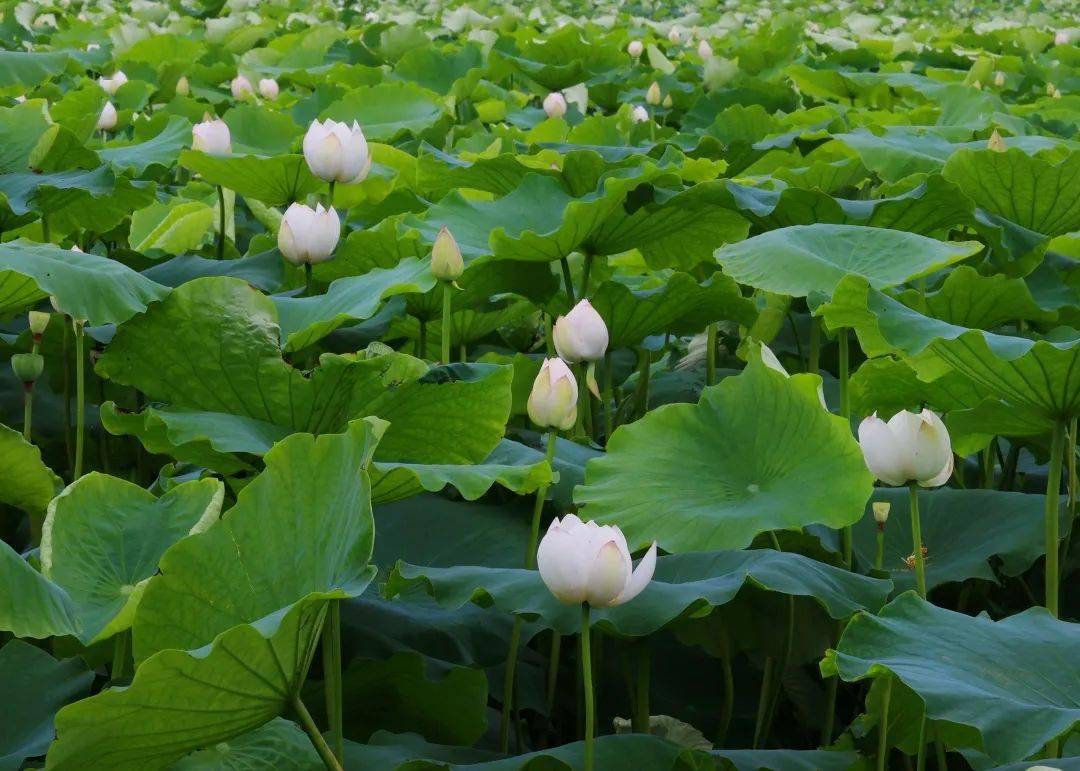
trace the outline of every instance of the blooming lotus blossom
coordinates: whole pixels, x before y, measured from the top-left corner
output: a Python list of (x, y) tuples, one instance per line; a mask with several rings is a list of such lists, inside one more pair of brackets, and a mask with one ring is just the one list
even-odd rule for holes
[(541, 428), (554, 428), (558, 430), (567, 430), (575, 425), (577, 418), (578, 387), (575, 377), (565, 362), (558, 358), (551, 358), (544, 361), (538, 374), (534, 381), (527, 403), (527, 411), (532, 422)]
[(540, 543), (537, 555), (537, 564), (542, 580), (556, 598), (566, 604), (588, 603), (591, 607), (609, 607), (624, 604), (640, 594), (646, 587), (654, 575), (658, 544), (653, 543), (635, 569), (623, 534), (617, 526), (583, 522), (576, 515), (570, 514), (561, 519), (553, 520)]
[(211, 118), (209, 114), (205, 114), (203, 121), (193, 127), (192, 132), (192, 149), (214, 155), (222, 156), (231, 154), (231, 135), (228, 125), (219, 118)]
[(314, 175), (324, 180), (348, 183), (362, 181), (370, 171), (371, 159), (367, 142), (359, 125), (355, 120), (350, 128), (344, 123), (327, 119), (325, 122), (313, 121), (303, 139), (303, 152), (309, 168)]
[(859, 442), (869, 470), (881, 481), (889, 485), (898, 486), (913, 482), (928, 488), (942, 486), (952, 474), (954, 462), (948, 430), (938, 416), (927, 408), (920, 413), (900, 411), (886, 423), (875, 414), (862, 421), (859, 428)]
[(631, 112), (631, 118), (634, 123), (639, 123), (649, 121), (649, 114), (645, 107), (640, 105), (635, 105)]
[(112, 78), (99, 78), (99, 84), (107, 93), (111, 95), (115, 94), (118, 89), (128, 81), (128, 78), (123, 71), (117, 69)]
[(111, 101), (107, 101), (104, 106), (99, 116), (96, 126), (97, 130), (103, 130), (107, 131), (111, 130), (116, 126), (118, 118), (116, 109)]
[(334, 208), (324, 209), (320, 204), (314, 209), (299, 203), (293, 203), (285, 212), (278, 232), (278, 247), (285, 259), (294, 264), (316, 264), (330, 259), (340, 237), (340, 222)]

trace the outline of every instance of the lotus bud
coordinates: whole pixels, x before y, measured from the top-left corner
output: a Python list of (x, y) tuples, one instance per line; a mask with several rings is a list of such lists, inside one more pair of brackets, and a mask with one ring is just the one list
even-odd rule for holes
[(980, 80), (976, 80), (972, 83), (972, 87), (978, 90), (982, 90), (982, 85)]
[(996, 71), (994, 78), (994, 86), (1000, 88), (1005, 86), (1006, 80), (1005, 73), (1002, 71)]
[(699, 43), (697, 51), (700, 58), (705, 59), (711, 58), (713, 55), (713, 50), (708, 41), (703, 39)]
[(46, 312), (38, 311), (31, 311), (28, 313), (29, 327), (35, 344), (39, 343), (51, 319), (51, 314)]
[(546, 114), (550, 118), (560, 118), (567, 112), (567, 104), (563, 95), (559, 92), (552, 92), (547, 95), (543, 101), (543, 108)]
[(879, 530), (884, 530), (886, 524), (891, 510), (891, 502), (874, 501), (872, 505), (873, 516)]
[(175, 94), (182, 96), (188, 96), (190, 93), (190, 85), (186, 76), (181, 76), (177, 81), (175, 88)]
[(16, 378), (26, 386), (30, 386), (41, 376), (44, 366), (44, 358), (40, 355), (36, 353), (22, 353), (11, 356), (11, 365)]
[(677, 25), (672, 27), (669, 31), (668, 35), (668, 39), (671, 43), (678, 44), (681, 42), (682, 36), (680, 28)]
[(567, 430), (575, 425), (577, 418), (578, 386), (575, 377), (565, 362), (558, 358), (551, 358), (544, 361), (538, 374), (534, 381), (527, 403), (527, 412), (533, 423), (541, 428), (553, 428), (557, 430)]
[(632, 58), (637, 59), (642, 55), (644, 48), (642, 41), (638, 40), (632, 40), (627, 47), (627, 52)]
[(1068, 30), (1061, 30), (1055, 33), (1054, 44), (1057, 46), (1064, 46), (1069, 44), (1070, 40), (1070, 35)]
[(1061, 91), (1055, 87), (1050, 96), (1054, 99), (1061, 99), (1062, 95)]
[(634, 123), (639, 123), (649, 121), (649, 114), (645, 107), (636, 104), (631, 111), (631, 118)]
[(99, 116), (96, 126), (97, 130), (102, 130), (109, 131), (115, 127), (118, 119), (116, 110), (111, 101), (107, 101), (104, 106)]
[(987, 142), (987, 149), (991, 151), (1000, 152), (1005, 152), (1007, 148), (1004, 139), (996, 129), (994, 129)]
[(114, 73), (113, 78), (99, 78), (99, 84), (107, 93), (111, 95), (115, 94), (118, 89), (129, 80), (123, 71), (119, 70)]
[(953, 472), (954, 461), (949, 433), (941, 419), (929, 409), (917, 414), (907, 411), (898, 412), (886, 423), (875, 414), (862, 421), (859, 428), (859, 442), (868, 468), (879, 480), (889, 485), (900, 486), (913, 481), (926, 488), (938, 487), (946, 483)]
[(362, 181), (370, 171), (371, 159), (367, 142), (359, 125), (354, 121), (351, 128), (344, 123), (331, 120), (322, 121), (314, 120), (306, 133), (303, 142), (303, 152), (309, 168), (313, 174), (323, 180), (347, 183)]
[(657, 82), (654, 81), (648, 88), (645, 95), (646, 103), (653, 106), (659, 105), (662, 98), (660, 88)]
[(595, 361), (604, 357), (609, 341), (609, 334), (604, 320), (587, 299), (582, 299), (566, 316), (559, 316), (555, 323), (552, 336), (556, 350), (561, 358), (566, 362)]
[(293, 203), (287, 209), (282, 219), (278, 234), (278, 247), (285, 259), (295, 265), (320, 263), (330, 259), (340, 237), (340, 222), (334, 208), (324, 209), (319, 203), (314, 210), (304, 204)]
[(230, 82), (230, 88), (234, 99), (240, 100), (254, 95), (254, 90), (249, 79), (242, 75), (238, 75)]
[(673, 101), (671, 95), (667, 94), (663, 99), (662, 106), (666, 109), (670, 109), (673, 105)]
[(442, 226), (437, 236), (432, 249), (431, 264), (432, 272), (438, 280), (450, 282), (455, 281), (463, 274), (464, 265), (460, 249), (455, 239), (446, 226)]
[(1051, 82), (1046, 83), (1046, 92), (1047, 96), (1052, 96), (1055, 90), (1057, 90), (1055, 85)]
[(609, 607), (624, 604), (640, 594), (651, 580), (655, 571), (657, 546), (655, 541), (635, 569), (623, 534), (617, 526), (583, 522), (573, 513), (553, 520), (540, 543), (537, 554), (537, 567), (546, 586), (560, 602), (573, 605), (587, 603), (593, 607)]
[(258, 85), (259, 91), (262, 97), (268, 100), (276, 100), (279, 94), (279, 86), (276, 80), (271, 78), (260, 79)]
[(204, 152), (211, 155), (226, 156), (231, 154), (231, 137), (230, 130), (227, 124), (219, 118), (212, 118), (208, 113), (204, 115), (204, 120), (192, 128), (192, 149)]

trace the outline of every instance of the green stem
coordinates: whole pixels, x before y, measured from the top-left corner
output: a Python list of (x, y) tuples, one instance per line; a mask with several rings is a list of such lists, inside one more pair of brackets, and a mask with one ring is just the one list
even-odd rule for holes
[(305, 281), (304, 296), (308, 297), (312, 296), (312, 287), (313, 269), (311, 263), (305, 262), (304, 265)]
[(605, 443), (610, 440), (613, 429), (613, 388), (612, 355), (609, 349), (604, 356), (604, 389), (603, 387), (604, 409)]
[(716, 745), (723, 746), (732, 720), (734, 701), (734, 684), (730, 653), (725, 653), (721, 660), (723, 678), (724, 694), (720, 724), (718, 731)]
[(885, 771), (888, 764), (888, 742), (887, 735), (888, 731), (889, 709), (892, 686), (892, 676), (888, 675), (885, 680), (884, 691), (882, 698), (882, 713), (878, 732), (877, 771)]
[(763, 675), (759, 695), (752, 748), (759, 749), (763, 736), (763, 731), (767, 714), (769, 695), (772, 689), (773, 672), (775, 665), (774, 659), (769, 655), (765, 660)]
[(821, 327), (821, 319), (817, 316), (811, 317), (808, 362), (808, 372), (816, 375), (820, 369)]
[(632, 719), (632, 732), (650, 734), (650, 687), (651, 653), (648, 638), (644, 637), (633, 644), (636, 663), (635, 690)]
[(563, 277), (565, 291), (567, 295), (570, 308), (576, 304), (571, 270), (567, 258), (563, 257), (560, 261)]
[(922, 542), (918, 495), (918, 486), (914, 482), (909, 485), (909, 510), (910, 514), (916, 577), (916, 586), (919, 596), (926, 600), (927, 594), (925, 572), (925, 563), (922, 550), (923, 542)]
[(340, 608), (340, 600), (331, 600), (328, 604), (326, 620), (321, 631), (323, 658), (324, 688), (329, 728), (333, 736), (334, 745), (333, 750), (335, 756), (340, 763), (344, 763), (342, 667)]
[(327, 768), (331, 771), (343, 771), (343, 767), (319, 731), (310, 714), (304, 705), (298, 694), (292, 696), (292, 706), (300, 719), (302, 727), (309, 736), (314, 747)]
[(1059, 420), (1053, 424), (1045, 505), (1045, 544), (1046, 552), (1045, 575), (1045, 606), (1055, 618), (1059, 613), (1058, 591), (1059, 587), (1059, 561), (1058, 557), (1060, 488), (1063, 456), (1065, 444), (1065, 423)]
[(993, 489), (994, 477), (994, 468), (993, 441), (982, 451), (982, 485), (984, 489)]
[(450, 364), (450, 329), (451, 307), (451, 286), (449, 282), (443, 282), (443, 296), (441, 330), (441, 364)]
[(644, 416), (648, 410), (649, 390), (649, 385), (651, 362), (651, 357), (649, 353), (644, 347), (639, 350), (639, 369), (635, 400), (636, 415), (640, 416)]
[[(515, 616), (507, 657), (503, 693), (502, 716), (500, 728), (500, 747), (503, 753), (507, 753), (509, 748), (509, 731), (513, 706), (517, 659), (522, 625), (521, 616)], [(536, 492), (530, 534), (530, 538), (524, 560), (525, 568), (531, 570), (536, 568), (536, 554), (541, 515), (549, 488), (548, 483), (539, 487)], [(545, 458), (549, 466), (553, 468), (558, 432), (553, 429), (547, 436)]]
[[(828, 679), (827, 688), (827, 694), (825, 714), (825, 722), (822, 728), (820, 746), (828, 746), (832, 744), (839, 683), (839, 676), (834, 676)], [(844, 628), (844, 621), (838, 621), (836, 625), (836, 632), (834, 637), (833, 648), (837, 644)]]
[(844, 417), (850, 419), (849, 394), (849, 373), (850, 365), (849, 334), (847, 328), (843, 328), (838, 331), (839, 357), (838, 369), (840, 394), (840, 414)]
[(130, 630), (125, 630), (114, 635), (113, 657), (110, 672), (111, 679), (115, 681), (124, 677), (126, 673), (126, 665), (129, 657), (131, 633)]
[(705, 385), (710, 386), (714, 385), (716, 381), (716, 352), (718, 326), (715, 321), (707, 326), (706, 361), (706, 366)]
[(42, 215), (41, 220), (41, 224), (43, 240), (46, 243), (51, 243), (51, 229), (47, 213)]
[(75, 459), (73, 475), (73, 482), (81, 477), (83, 464), (85, 432), (85, 379), (84, 356), (84, 333), (82, 321), (73, 321), (75, 339), (76, 397), (76, 432)]
[(594, 746), (595, 718), (594, 687), (592, 673), (592, 662), (590, 634), (590, 608), (588, 603), (582, 603), (582, 610), (581, 651), (582, 663), (582, 679), (584, 691), (585, 731), (585, 771), (593, 771), (594, 765)]
[(557, 631), (552, 630), (552, 636), (550, 648), (546, 688), (546, 703), (548, 715), (551, 715), (554, 709), (556, 691), (561, 650), (561, 637)]
[[(766, 717), (762, 731), (762, 736), (767, 737), (770, 733), (782, 689), (783, 679), (789, 665), (793, 644), (795, 616), (795, 598), (791, 595), (787, 595), (787, 623), (781, 657), (778, 664), (772, 690), (769, 695), (769, 702)], [(770, 531), (770, 536), (774, 549), (779, 552), (783, 551), (775, 532)]]
[(853, 543), (852, 530), (851, 526), (846, 526), (841, 529), (842, 551), (843, 560), (848, 570), (853, 570)]
[(926, 735), (927, 720), (924, 707), (921, 719), (918, 737), (917, 741), (918, 745), (916, 765), (916, 771), (925, 771), (926, 761)]
[(419, 350), (418, 357), (425, 360), (427, 356), (427, 321), (422, 318), (419, 321), (419, 337), (418, 342)]
[(1062, 547), (1059, 552), (1062, 556), (1061, 574), (1059, 572), (1059, 603), (1061, 602), (1060, 593), (1060, 583), (1065, 567), (1063, 558), (1069, 554), (1072, 534), (1076, 527), (1075, 519), (1076, 515), (1077, 487), (1080, 482), (1077, 477), (1077, 467), (1076, 458), (1078, 421), (1076, 417), (1071, 420), (1065, 446), (1065, 455), (1068, 475), (1067, 484), (1067, 521), (1071, 523), (1066, 533)]
[(583, 300), (587, 295), (594, 256), (590, 253), (584, 253), (584, 259), (582, 281), (579, 295)]
[(881, 571), (883, 567), (884, 545), (884, 529), (879, 526), (876, 533), (876, 547), (875, 562), (874, 566), (876, 570)]
[(33, 397), (33, 384), (24, 385), (23, 437), (27, 442), (31, 442), (32, 409)]
[(218, 184), (217, 190), (219, 209), (219, 231), (217, 245), (217, 259), (221, 260), (224, 259), (224, 255), (226, 231), (226, 207), (223, 187)]
[(935, 747), (937, 765), (938, 771), (948, 771), (948, 766), (947, 762), (945, 745), (940, 736), (940, 732), (935, 727), (935, 739), (934, 743)]
[(336, 186), (336, 180), (330, 180), (328, 183), (328, 190), (326, 202), (326, 207), (329, 208), (333, 206), (335, 186)]
[(586, 384), (585, 375), (587, 365), (583, 362), (576, 364), (570, 366), (575, 376), (578, 388), (578, 400), (574, 433), (576, 437), (584, 436), (586, 432), (585, 423), (586, 412), (588, 409), (590, 395)]
[(74, 449), (72, 415), (72, 360), (70, 354), (69, 338), (71, 333), (71, 325), (67, 323), (68, 319), (65, 315), (62, 336), (63, 384), (64, 406), (65, 446), (69, 470), (74, 470)]

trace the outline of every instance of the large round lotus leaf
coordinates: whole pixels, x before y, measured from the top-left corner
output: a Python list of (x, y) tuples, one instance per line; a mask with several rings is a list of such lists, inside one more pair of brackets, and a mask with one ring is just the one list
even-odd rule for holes
[(812, 293), (830, 294), (838, 282), (847, 275), (863, 276), (874, 288), (894, 286), (934, 272), (975, 254), (984, 247), (978, 242), (944, 242), (907, 232), (855, 225), (813, 224), (780, 228), (719, 249), (715, 255), (725, 272), (741, 283), (779, 294), (806, 296)]
[(0, 540), (0, 582), (5, 588), (0, 595), (0, 629), (19, 637), (42, 638), (77, 634), (79, 626), (73, 602), (64, 590), (44, 577), (4, 541)]
[(705, 390), (698, 404), (672, 404), (656, 409), (637, 422), (620, 427), (611, 438), (606, 455), (587, 464), (585, 484), (576, 489), (574, 497), (586, 518), (620, 525), (634, 549), (656, 540), (663, 549), (674, 552), (745, 548), (761, 532), (782, 528), (797, 529), (816, 522), (838, 528), (857, 522), (874, 483), (846, 421), (825, 411), (819, 402), (817, 376), (787, 377), (768, 368), (755, 357), (745, 371)]
[(42, 460), (40, 448), (24, 439), (21, 433), (0, 424), (0, 502), (36, 514), (41, 515), (62, 484), (60, 479)]
[(837, 673), (845, 682), (894, 675), (924, 700), (928, 719), (973, 727), (981, 735), (982, 751), (999, 764), (1030, 757), (1051, 740), (1080, 722), (1080, 707), (1075, 696), (1080, 690), (1080, 660), (1075, 654), (1080, 644), (1080, 625), (1055, 619), (1042, 609), (1032, 609), (996, 622), (983, 616), (973, 617), (934, 606), (909, 591), (892, 602), (878, 616), (858, 614), (845, 630), (835, 651), (829, 651), (821, 666), (824, 673)]
[(172, 765), (169, 771), (247, 771), (257, 768), (273, 769), (277, 771), (321, 771), (324, 767), (308, 737), (296, 724), (283, 718), (275, 718), (261, 727), (230, 740), (221, 742), (187, 756)]
[(94, 472), (77, 480), (50, 503), (42, 534), (40, 555), (43, 574), (66, 592), (74, 604), (80, 627), (78, 637), (86, 644), (108, 637), (129, 627), (147, 582), (157, 570), (159, 557), (174, 543), (189, 534), (207, 529), (218, 518), (225, 490), (222, 483), (213, 479), (190, 481), (174, 487), (159, 498), (126, 480)]

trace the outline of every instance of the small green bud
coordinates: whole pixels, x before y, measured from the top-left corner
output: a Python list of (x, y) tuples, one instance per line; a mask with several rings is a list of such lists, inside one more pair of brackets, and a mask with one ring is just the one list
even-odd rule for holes
[(460, 249), (455, 239), (444, 225), (439, 232), (432, 248), (431, 269), (436, 278), (443, 281), (454, 281), (460, 277), (464, 270), (464, 264)]
[(42, 374), (44, 367), (44, 359), (41, 355), (32, 353), (22, 353), (13, 355), (11, 359), (11, 364), (13, 371), (18, 379), (25, 384), (29, 384), (35, 382)]

